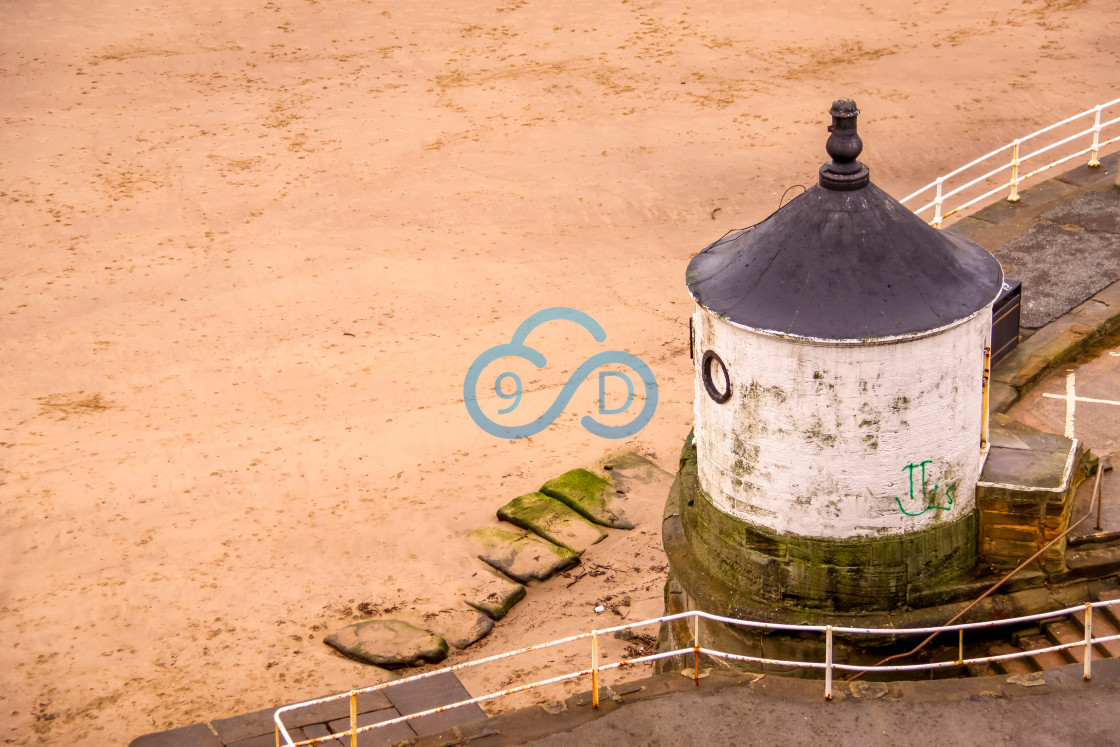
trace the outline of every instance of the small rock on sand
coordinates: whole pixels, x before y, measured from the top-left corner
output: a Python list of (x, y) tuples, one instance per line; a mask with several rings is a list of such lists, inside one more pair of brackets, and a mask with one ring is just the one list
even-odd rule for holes
[(493, 619), (474, 608), (465, 605), (441, 611), (426, 623), (452, 646), (458, 649), (465, 649), (490, 633), (494, 625)]

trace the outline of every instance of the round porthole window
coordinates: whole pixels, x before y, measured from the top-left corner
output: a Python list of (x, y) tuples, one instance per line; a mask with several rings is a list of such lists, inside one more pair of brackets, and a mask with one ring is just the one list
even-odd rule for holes
[(731, 385), (727, 369), (723, 361), (714, 351), (709, 350), (704, 353), (701, 364), (701, 374), (705, 388), (709, 396), (718, 404), (722, 404), (728, 401), (731, 395)]

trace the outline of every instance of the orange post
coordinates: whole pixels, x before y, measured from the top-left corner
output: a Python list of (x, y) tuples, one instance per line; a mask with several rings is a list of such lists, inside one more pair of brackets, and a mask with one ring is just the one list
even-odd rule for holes
[(599, 706), (599, 673), (598, 662), (599, 656), (597, 631), (592, 630), (591, 647), (592, 665), (591, 669), (592, 679), (592, 708), (596, 710)]
[(357, 696), (356, 691), (351, 690), (350, 695), (350, 737), (351, 747), (357, 747)]

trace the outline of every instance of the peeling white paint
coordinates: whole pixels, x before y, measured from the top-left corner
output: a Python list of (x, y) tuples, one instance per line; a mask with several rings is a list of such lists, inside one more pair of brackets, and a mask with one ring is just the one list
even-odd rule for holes
[[(695, 411), (699, 483), (721, 511), (776, 532), (824, 538), (894, 535), (922, 530), (972, 511), (980, 468), (984, 349), (990, 342), (991, 305), (964, 320), (922, 335), (886, 340), (833, 342), (785, 336), (735, 325), (698, 306), (695, 315)], [(707, 394), (700, 365), (706, 350), (714, 350), (725, 363), (732, 386), (731, 400), (719, 405)], [(925, 469), (924, 494), (920, 470)]]

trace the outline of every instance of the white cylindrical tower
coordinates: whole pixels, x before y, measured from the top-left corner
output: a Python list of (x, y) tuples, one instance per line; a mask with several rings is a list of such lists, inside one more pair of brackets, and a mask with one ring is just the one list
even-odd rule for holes
[(926, 588), (949, 581), (972, 569), (976, 560), (975, 487), (982, 464), (986, 408), (984, 374), (990, 341), (992, 305), (1002, 286), (1002, 270), (992, 255), (963, 238), (932, 228), (870, 182), (867, 168), (856, 159), (861, 149), (854, 101), (836, 101), (827, 149), (832, 159), (821, 168), (819, 182), (759, 224), (721, 239), (691, 260), (686, 281), (696, 306), (692, 319), (692, 352), (696, 374), (694, 443), (695, 485), (679, 517), (692, 561), (753, 598), (811, 608), (888, 610), (909, 604)]
[[(696, 357), (701, 361), (697, 375), (695, 436), (700, 486), (718, 510), (776, 533), (835, 539), (900, 535), (923, 530), (973, 511), (975, 485), (980, 471), (984, 359), (991, 327), (990, 306), (950, 326), (921, 335), (839, 341), (784, 336), (735, 324), (700, 306), (693, 316)], [(714, 379), (715, 396), (707, 390)]]

